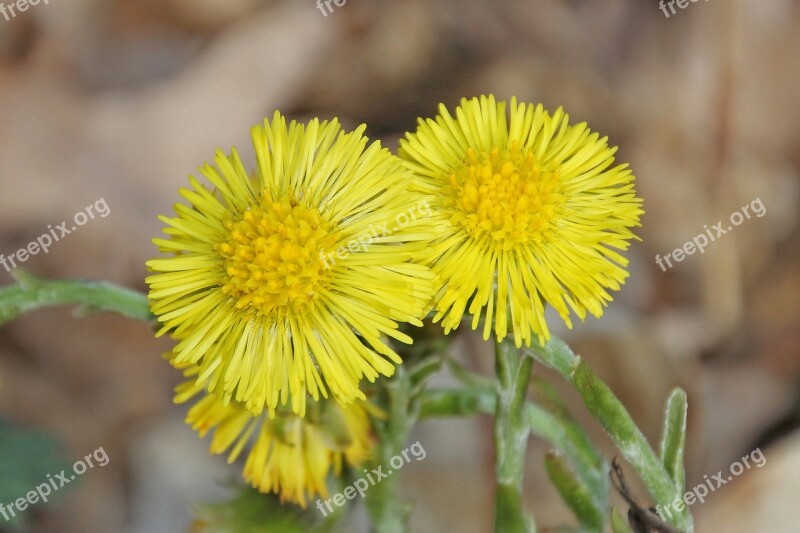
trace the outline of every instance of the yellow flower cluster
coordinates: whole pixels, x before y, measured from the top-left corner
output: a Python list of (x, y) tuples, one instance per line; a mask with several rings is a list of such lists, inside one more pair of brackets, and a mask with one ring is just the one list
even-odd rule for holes
[(397, 157), (364, 136), (364, 126), (345, 133), (337, 122), (288, 123), (280, 113), (251, 130), (257, 168), (248, 173), (236, 151), (216, 154), (215, 164), (199, 168), (211, 187), (192, 177), (180, 194), (189, 204), (175, 204), (175, 217), (161, 217), (167, 237), (153, 240), (166, 256), (148, 262), (151, 307), (162, 325), (158, 335), (168, 334), (177, 341), (169, 360), (190, 378), (177, 392), (177, 402), (205, 394), (189, 411), (188, 422), (202, 434), (215, 427), (211, 450), (235, 458), (248, 446), (244, 476), (253, 486), (303, 505), (313, 494), (326, 494), (325, 477), (345, 462), (356, 467), (369, 456), (373, 443), (362, 381), (392, 375), (401, 360), (388, 341), (412, 342), (399, 328), (403, 323), (418, 325), (432, 309), (447, 333), (457, 328), (467, 311), (475, 330), (482, 319), (484, 337), (512, 335), (517, 345), (550, 338), (543, 311), (549, 303), (571, 328), (570, 313), (599, 316), (627, 276), (625, 251), (643, 212), (627, 165), (613, 166), (615, 149), (583, 124), (571, 125), (561, 108), (551, 115), (539, 105), (498, 102), (490, 96), (463, 101), (452, 114), (443, 105), (437, 118), (420, 121), (416, 132), (405, 135)]
[[(203, 437), (213, 429), (214, 433), (210, 446), (211, 453), (218, 454), (228, 453), (228, 463), (235, 461), (252, 440), (254, 444), (247, 450), (243, 474), (245, 480), (260, 491), (277, 493), (282, 501), (292, 501), (306, 508), (308, 499), (316, 494), (328, 498), (326, 482), (329, 473), (340, 474), (344, 463), (353, 466), (360, 465), (369, 457), (373, 444), (369, 414), (380, 417), (382, 413), (369, 403), (359, 400), (345, 407), (335, 402), (312, 402), (304, 418), (287, 411), (272, 419), (264, 415), (254, 415), (235, 402), (227, 404), (214, 394), (206, 394), (189, 409), (186, 422)], [(204, 386), (191, 379), (176, 388), (176, 402), (182, 403), (203, 392)], [(192, 367), (185, 372), (188, 378), (196, 378), (197, 368)]]

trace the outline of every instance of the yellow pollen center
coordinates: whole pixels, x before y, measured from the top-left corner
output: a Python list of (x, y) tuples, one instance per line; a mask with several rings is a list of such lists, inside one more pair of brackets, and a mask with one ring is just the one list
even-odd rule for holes
[(518, 143), (514, 142), (508, 150), (493, 149), (489, 152), (478, 154), (472, 148), (468, 149), (464, 165), (449, 177), (449, 185), (445, 188), (451, 199), (451, 221), (462, 225), (474, 238), (481, 239), (487, 238), (506, 249), (521, 243), (540, 243), (547, 240), (547, 232), (554, 214), (558, 212), (564, 202), (558, 167), (554, 165), (542, 165), (530, 150), (521, 150)]
[(250, 308), (267, 315), (288, 307), (295, 309), (314, 300), (320, 288), (327, 283), (329, 263), (325, 259), (328, 250), (333, 248), (337, 240), (331, 224), (324, 220), (317, 209), (288, 198), (273, 201), (268, 193), (264, 193), (260, 203), (249, 208), (236, 220), (232, 218), (225, 220), (226, 235), (224, 241), (215, 244), (214, 248), (224, 261), (225, 276), (222, 285), (222, 291), (235, 299), (237, 308)]

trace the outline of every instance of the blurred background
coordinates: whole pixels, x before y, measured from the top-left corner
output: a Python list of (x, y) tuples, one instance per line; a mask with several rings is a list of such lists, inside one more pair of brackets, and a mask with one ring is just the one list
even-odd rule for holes
[[(574, 122), (586, 121), (620, 147), (619, 160), (631, 163), (646, 210), (640, 237), (629, 253), (632, 275), (601, 321), (590, 319), (570, 332), (555, 328), (615, 390), (652, 443), (658, 440), (665, 397), (676, 384), (689, 392), (688, 488), (760, 447), (767, 463), (750, 469), (693, 506), (698, 532), (797, 532), (800, 516), (800, 233), (797, 222), (800, 200), (800, 8), (794, 0), (719, 0), (691, 3), (667, 17), (655, 0), (451, 0), (355, 1), (323, 11), (310, 0), (45, 0), (0, 22), (0, 252), (8, 255), (102, 198), (110, 209), (22, 266), (38, 276), (101, 278), (144, 291), (145, 261), (156, 253), (150, 239), (161, 231), (156, 215), (169, 212), (188, 176), (219, 149), (236, 145), (250, 158), (249, 128), (277, 109), (297, 119), (338, 116), (347, 128), (366, 121), (370, 135), (393, 147), (419, 116), (434, 116), (439, 101), (454, 106), (461, 97), (490, 93), (567, 109)], [(186, 532), (196, 503), (224, 500), (239, 470), (208, 454), (207, 445), (182, 423), (184, 408), (171, 404), (171, 392), (179, 377), (160, 357), (170, 342), (154, 340), (146, 326), (111, 315), (74, 320), (67, 308), (34, 312), (0, 329), (0, 413), (10, 426), (0, 439), (0, 473), (22, 465), (35, 445), (71, 463), (103, 446), (110, 463), (90, 470), (52, 502), (36, 504), (24, 513), (31, 532)], [(402, 470), (404, 495), (415, 503), (413, 531), (489, 532), (492, 512), (492, 443), (489, 419), (424, 422), (412, 436), (423, 444), (428, 458)], [(542, 462), (545, 444), (530, 442), (525, 503), (543, 529), (572, 524), (574, 520), (546, 479)], [(757, 199), (767, 214), (749, 219), (698, 253), (663, 271), (655, 261)], [(478, 338), (462, 330), (452, 348), (473, 366), (491, 372), (492, 358)], [(610, 459), (614, 449), (571, 391), (564, 393)], [(1, 475), (6, 503), (33, 487), (11, 490)], [(0, 285), (13, 282), (0, 267)]]

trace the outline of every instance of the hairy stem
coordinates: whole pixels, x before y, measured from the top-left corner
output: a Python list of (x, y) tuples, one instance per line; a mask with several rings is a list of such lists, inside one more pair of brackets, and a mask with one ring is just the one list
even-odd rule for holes
[(0, 288), (0, 325), (13, 319), (28, 311), (46, 307), (65, 305), (79, 305), (93, 311), (109, 311), (118, 313), (124, 316), (145, 322), (151, 322), (156, 319), (149, 309), (147, 298), (144, 294), (106, 282), (75, 280), (48, 280), (39, 278), (18, 270), (11, 272), (18, 284)]
[[(403, 450), (409, 433), (416, 420), (416, 413), (410, 411), (412, 404), (411, 391), (412, 383), (403, 365), (397, 367), (396, 373), (384, 388), (388, 412), (385, 420), (376, 421), (375, 428), (378, 435), (378, 443), (376, 447), (374, 465), (389, 465), (391, 458)], [(377, 533), (402, 533), (408, 530), (408, 521), (412, 507), (407, 503), (399, 500), (397, 494), (398, 476), (394, 475), (384, 478), (371, 488), (366, 497), (367, 509)]]
[(526, 446), (529, 433), (529, 426), (525, 414), (525, 401), (533, 362), (532, 358), (524, 356), (509, 339), (496, 344), (496, 363), (497, 385), (495, 413), (494, 438), (496, 453), (495, 473), (496, 477), (495, 512), (494, 520), (495, 532), (523, 533), (535, 530), (532, 520), (525, 515), (522, 503), (522, 487)]

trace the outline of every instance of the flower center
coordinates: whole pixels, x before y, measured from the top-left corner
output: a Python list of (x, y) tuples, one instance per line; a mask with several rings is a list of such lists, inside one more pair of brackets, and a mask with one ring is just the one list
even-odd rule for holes
[(487, 238), (506, 249), (521, 243), (540, 243), (546, 240), (550, 222), (564, 202), (558, 167), (554, 165), (541, 165), (531, 150), (521, 150), (518, 143), (514, 141), (509, 150), (493, 149), (489, 152), (478, 154), (471, 148), (467, 151), (465, 165), (449, 176), (448, 191), (452, 199), (452, 222), (462, 224), (475, 239)]
[(332, 249), (338, 239), (331, 224), (323, 219), (317, 209), (288, 198), (273, 200), (268, 193), (264, 193), (259, 204), (249, 207), (238, 220), (230, 218), (223, 221), (227, 233), (224, 241), (215, 244), (214, 248), (224, 260), (225, 274), (222, 291), (235, 299), (237, 308), (250, 308), (268, 315), (287, 307), (296, 309), (314, 300), (320, 287), (327, 283), (328, 264), (325, 250)]

